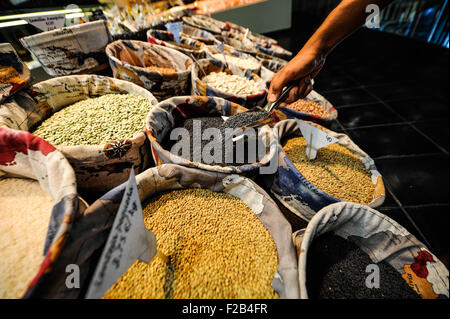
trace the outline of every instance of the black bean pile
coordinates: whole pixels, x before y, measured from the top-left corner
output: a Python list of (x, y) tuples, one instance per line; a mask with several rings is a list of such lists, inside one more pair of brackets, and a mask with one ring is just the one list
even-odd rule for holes
[(314, 239), (309, 249), (307, 260), (307, 280), (306, 284), (309, 298), (316, 299), (419, 299), (419, 295), (415, 293), (397, 271), (386, 262), (381, 262), (377, 264), (380, 271), (380, 288), (366, 288), (366, 278), (371, 274), (366, 272), (366, 268), (369, 264), (373, 264), (369, 256), (357, 246), (351, 242), (331, 233), (327, 233)]
[[(267, 117), (269, 113), (265, 112), (247, 112), (235, 114), (224, 121), (221, 116), (190, 118), (181, 123), (177, 127), (183, 127), (189, 132), (190, 138), (190, 153), (189, 160), (193, 161), (197, 158), (202, 158), (201, 162), (205, 163), (204, 159), (198, 153), (202, 151), (206, 145), (211, 146), (211, 142), (213, 139), (201, 141), (201, 148), (193, 147), (194, 143), (193, 131), (194, 121), (201, 121), (201, 137), (204, 131), (209, 128), (218, 128), (222, 135), (222, 143), (215, 148), (222, 148), (222, 158), (220, 163), (207, 163), (207, 164), (223, 166), (237, 166), (255, 162), (249, 159), (248, 148), (248, 138), (243, 139), (244, 145), (244, 151), (243, 162), (240, 157), (239, 160), (236, 156), (236, 147), (234, 142), (232, 149), (228, 150), (225, 149), (225, 140), (233, 137), (226, 135), (225, 129), (228, 128), (236, 129), (245, 126), (254, 124), (259, 119)], [(163, 148), (170, 151), (172, 147), (176, 142), (180, 141), (181, 137), (176, 141), (172, 141), (169, 139), (170, 133), (162, 143)], [(229, 160), (230, 155), (226, 156), (226, 151), (229, 153), (233, 151), (234, 155), (231, 162)], [(256, 151), (260, 148), (266, 147), (258, 140)], [(177, 155), (182, 156), (181, 149)], [(209, 154), (214, 155), (212, 148)], [(196, 137), (197, 141), (201, 140), (200, 137)]]

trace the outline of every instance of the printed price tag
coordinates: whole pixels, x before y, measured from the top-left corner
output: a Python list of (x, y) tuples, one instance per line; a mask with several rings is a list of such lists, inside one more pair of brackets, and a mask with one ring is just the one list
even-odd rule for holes
[(182, 30), (182, 23), (180, 22), (174, 22), (176, 23), (171, 23), (165, 24), (166, 29), (174, 35), (175, 40), (177, 44), (180, 44), (180, 34)]
[(302, 121), (298, 119), (296, 119), (297, 124), (301, 131), (301, 132), (307, 143), (306, 152), (308, 159), (315, 159), (317, 154), (317, 150), (318, 150), (331, 144), (338, 142), (338, 139), (317, 128)]
[(130, 176), (118, 211), (114, 221), (108, 238), (86, 295), (86, 299), (100, 299), (109, 289), (137, 259), (147, 263), (154, 257), (157, 251), (156, 240), (156, 236), (145, 228), (142, 213), (142, 209), (133, 168), (131, 171)]
[(61, 28), (64, 27), (65, 19), (65, 14), (59, 14), (55, 15), (44, 16), (34, 17), (29, 17), (23, 18), (30, 24), (31, 24), (39, 29), (43, 31), (48, 31)]

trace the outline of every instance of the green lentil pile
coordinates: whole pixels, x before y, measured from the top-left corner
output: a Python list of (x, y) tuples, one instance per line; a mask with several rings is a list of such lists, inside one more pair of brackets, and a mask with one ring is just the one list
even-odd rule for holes
[(151, 103), (147, 98), (131, 94), (108, 94), (99, 97), (86, 99), (75, 103), (62, 109), (54, 114), (39, 125), (32, 133), (55, 145), (93, 145), (104, 144), (115, 140), (132, 138), (136, 132), (144, 129), (144, 119), (152, 107)]
[(136, 298), (212, 299), (217, 298), (279, 298), (270, 285), (278, 266), (276, 246), (270, 234), (257, 218), (252, 210), (241, 200), (231, 195), (202, 189), (175, 190), (158, 196), (149, 201), (143, 212), (145, 226), (154, 233), (157, 239), (157, 249), (168, 257), (167, 264), (162, 258), (155, 256), (148, 265), (137, 260), (110, 289), (103, 298), (109, 299)]
[(289, 158), (304, 177), (317, 187), (332, 196), (344, 201), (349, 201), (364, 204), (369, 204), (372, 200), (375, 186), (372, 182), (370, 173), (365, 167), (361, 160), (349, 150), (343, 146), (336, 143), (320, 149), (317, 153), (317, 157), (313, 160), (309, 160), (306, 153), (306, 149), (307, 143), (303, 137), (296, 137), (287, 141), (283, 148)]

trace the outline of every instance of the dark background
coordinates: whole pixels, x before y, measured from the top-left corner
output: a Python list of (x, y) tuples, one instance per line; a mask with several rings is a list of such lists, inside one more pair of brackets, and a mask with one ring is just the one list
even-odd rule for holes
[[(328, 125), (332, 130), (345, 133), (375, 160), (376, 165), (383, 177), (387, 194), (386, 202), (378, 210), (394, 219), (428, 246), (435, 255), (448, 267), (449, 257), (449, 161), (449, 118), (449, 62), (448, 49), (416, 38), (361, 28), (338, 46), (329, 56), (324, 67), (315, 80), (314, 88), (332, 103), (338, 111), (338, 120)], [(293, 29), (268, 34), (288, 49), (297, 52), (325, 17), (297, 11), (293, 13)]]

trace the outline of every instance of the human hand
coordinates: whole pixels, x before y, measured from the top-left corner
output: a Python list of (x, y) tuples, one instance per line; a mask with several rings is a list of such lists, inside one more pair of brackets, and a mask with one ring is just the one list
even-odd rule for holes
[(267, 97), (268, 102), (274, 102), (280, 95), (283, 89), (287, 84), (289, 82), (293, 81), (299, 83), (292, 88), (288, 96), (282, 106), (295, 101), (300, 98), (306, 97), (312, 91), (312, 81), (322, 68), (325, 62), (325, 56), (308, 49), (304, 48), (286, 65), (278, 72), (276, 73), (271, 82), (269, 90), (268, 99)]

